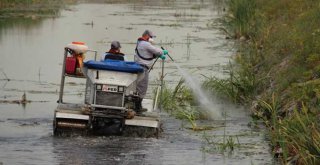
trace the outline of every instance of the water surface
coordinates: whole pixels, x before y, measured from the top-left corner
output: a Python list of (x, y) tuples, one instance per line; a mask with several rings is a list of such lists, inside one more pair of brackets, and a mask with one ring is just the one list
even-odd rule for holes
[[(99, 56), (108, 49), (111, 41), (116, 39), (122, 43), (122, 50), (131, 61), (133, 57), (136, 39), (148, 28), (157, 34), (156, 43), (168, 49), (170, 54), (180, 66), (198, 78), (203, 79), (202, 74), (208, 76), (224, 76), (221, 67), (227, 64), (232, 53), (232, 48), (217, 29), (207, 26), (221, 16), (215, 1), (190, 1), (186, 0), (172, 1), (144, 1), (113, 3), (82, 3), (71, 6), (66, 10), (62, 10), (59, 17), (40, 19), (19, 19), (0, 25), (0, 100), (18, 100), (25, 91), (28, 100), (34, 101), (25, 105), (9, 104), (0, 104), (0, 161), (4, 164), (165, 164), (271, 164), (272, 160), (263, 129), (252, 129), (246, 125), (250, 122), (247, 109), (223, 102), (214, 102), (215, 107), (228, 114), (226, 125), (226, 135), (238, 135), (242, 147), (238, 148), (231, 155), (216, 151), (203, 153), (202, 149), (208, 146), (202, 137), (204, 133), (183, 128), (189, 124), (170, 117), (162, 112), (163, 132), (159, 139), (153, 138), (118, 137), (82, 137), (58, 138), (52, 136), (52, 126), (53, 112), (57, 104), (63, 53), (63, 47), (73, 41), (84, 41), (90, 48), (99, 52)], [(67, 79), (65, 102), (83, 102), (84, 80)], [(165, 72), (167, 73), (165, 79), (169, 85), (175, 85), (181, 76), (171, 61), (167, 60)], [(205, 133), (209, 135), (224, 135), (222, 126), (224, 119), (214, 121), (207, 121), (203, 124), (217, 127)], [(151, 83), (157, 85), (160, 71), (160, 64), (156, 64), (154, 69), (151, 73)], [(87, 54), (87, 59), (92, 58), (92, 54)], [(151, 85), (149, 92), (155, 86)]]

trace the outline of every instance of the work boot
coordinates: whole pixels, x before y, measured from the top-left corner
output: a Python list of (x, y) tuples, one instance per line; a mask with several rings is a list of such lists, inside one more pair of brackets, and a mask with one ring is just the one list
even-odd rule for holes
[(137, 114), (142, 114), (142, 113), (147, 111), (147, 109), (142, 107), (142, 100), (144, 99), (140, 98), (135, 102), (135, 110)]

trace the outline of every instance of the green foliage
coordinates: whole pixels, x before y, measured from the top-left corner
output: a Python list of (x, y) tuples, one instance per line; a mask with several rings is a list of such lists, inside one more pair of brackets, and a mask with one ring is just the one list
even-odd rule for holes
[(301, 102), (305, 103), (308, 109), (315, 110), (317, 109), (320, 102), (320, 80), (318, 79), (314, 80), (311, 80), (306, 82), (293, 84), (292, 87), (292, 91), (291, 89), (290, 94), (297, 102)]
[(173, 112), (179, 109), (179, 107), (185, 107), (190, 106), (193, 104), (194, 100), (191, 90), (184, 85), (184, 81), (185, 80), (181, 79), (180, 80), (176, 86), (173, 90), (164, 85), (164, 87), (162, 95), (162, 106), (166, 111)]
[(222, 80), (212, 78), (206, 82), (206, 86), (221, 93), (235, 101), (239, 102), (250, 101), (258, 97), (258, 108), (254, 110), (254, 114), (258, 116), (264, 120), (269, 130), (272, 145), (277, 149), (282, 148), (281, 156), (284, 163), (309, 164), (319, 164), (319, 148), (320, 82), (320, 20), (320, 6), (318, 1), (284, 0), (262, 0), (258, 1), (248, 0), (229, 0), (229, 6), (228, 13), (222, 22), (228, 34), (237, 38), (244, 36), (246, 40), (240, 40), (237, 49), (234, 67), (230, 67), (229, 78)]
[(207, 89), (222, 96), (225, 96), (233, 100), (234, 102), (241, 103), (249, 102), (251, 100), (254, 93), (259, 84), (259, 81), (257, 81), (253, 71), (252, 72), (252, 67), (249, 66), (240, 68), (236, 67), (240, 70), (235, 69), (235, 68), (230, 62), (229, 65), (229, 77), (226, 79), (218, 79), (214, 77), (209, 78), (205, 81), (203, 82), (203, 86)]
[(254, 20), (256, 13), (256, 1), (254, 0), (229, 0), (227, 1), (227, 5), (229, 8), (229, 13), (222, 21), (222, 22), (228, 33), (232, 33), (234, 38), (239, 38), (243, 36), (247, 38), (251, 36), (253, 31), (251, 30), (255, 28), (255, 26), (253, 20)]
[[(295, 108), (293, 112), (290, 117), (282, 118), (278, 115), (279, 105), (273, 96), (272, 102), (268, 103), (265, 101), (259, 101), (262, 108), (270, 113), (270, 119), (264, 116), (264, 121), (265, 121), (271, 137), (272, 146), (275, 148), (281, 148), (281, 157), (282, 161), (287, 163), (306, 164), (320, 164), (320, 123), (317, 115), (313, 112), (309, 112), (307, 108), (303, 106), (300, 112)], [(276, 152), (276, 150), (273, 151)]]
[(169, 112), (177, 118), (181, 119), (185, 119), (191, 123), (192, 127), (192, 128), (196, 128), (196, 120), (199, 118), (200, 114), (193, 106), (194, 106), (194, 99), (191, 90), (184, 85), (184, 81), (185, 80), (181, 79), (180, 80), (174, 89), (170, 89), (165, 85), (163, 90), (162, 97), (162, 108), (168, 112)]
[(228, 135), (224, 135), (223, 138), (226, 141), (223, 141), (220, 137), (216, 136), (210, 136), (206, 134), (204, 134), (203, 139), (205, 140), (206, 144), (206, 146), (202, 149), (207, 152), (214, 152), (219, 151), (217, 152), (223, 153), (227, 151), (229, 152), (233, 152), (235, 148), (240, 147), (240, 145), (238, 137), (235, 135), (236, 136)]
[(200, 114), (198, 110), (197, 112), (194, 108), (190, 107), (185, 107), (181, 108), (181, 107), (177, 109), (174, 113), (175, 116), (179, 119), (185, 119), (191, 124), (192, 128), (192, 130), (197, 130), (198, 128), (196, 121), (198, 119), (199, 119)]
[(73, 3), (77, 0), (0, 0), (0, 17), (6, 18), (9, 17), (9, 18), (14, 17), (32, 17), (32, 15), (35, 19), (35, 16), (55, 16), (59, 13), (59, 9), (65, 5), (66, 4)]
[(162, 108), (178, 119), (184, 120), (188, 121), (191, 125), (191, 129), (194, 131), (199, 131), (211, 129), (213, 128), (209, 126), (198, 126), (196, 122), (198, 119), (202, 119), (206, 117), (206, 116), (205, 112), (201, 111), (201, 110), (194, 99), (193, 93), (192, 92), (189, 88), (184, 85), (184, 79), (180, 79), (180, 80), (173, 90), (164, 85), (164, 89), (162, 95)]

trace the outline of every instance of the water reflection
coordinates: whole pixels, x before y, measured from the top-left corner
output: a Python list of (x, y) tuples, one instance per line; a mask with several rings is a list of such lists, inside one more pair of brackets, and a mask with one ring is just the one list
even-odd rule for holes
[[(4, 19), (0, 19), (0, 43), (3, 42), (2, 39), (4, 35), (30, 35), (30, 33), (29, 32), (34, 30), (35, 29), (40, 28), (40, 27), (43, 22), (43, 18), (36, 19), (28, 18), (2, 18)], [(21, 29), (17, 32), (15, 32), (11, 29)]]

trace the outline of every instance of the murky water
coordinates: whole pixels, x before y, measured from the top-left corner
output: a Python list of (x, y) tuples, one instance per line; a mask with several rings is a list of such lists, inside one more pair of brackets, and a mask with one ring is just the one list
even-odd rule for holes
[[(182, 0), (176, 1), (162, 0), (164, 1), (143, 1), (114, 3), (110, 4), (100, 3), (77, 4), (61, 12), (61, 17), (32, 20), (21, 19), (9, 21), (5, 24), (0, 24), (0, 100), (19, 100), (25, 91), (28, 100), (34, 101), (25, 105), (11, 104), (0, 104), (0, 164), (129, 164), (273, 164), (263, 129), (252, 129), (247, 126), (250, 120), (247, 109), (222, 102), (211, 108), (218, 108), (228, 114), (226, 122), (226, 135), (238, 135), (240, 146), (231, 154), (224, 154), (220, 152), (203, 152), (202, 149), (208, 146), (202, 137), (204, 133), (194, 132), (182, 127), (188, 127), (187, 123), (174, 119), (163, 112), (162, 119), (164, 131), (159, 139), (151, 138), (111, 137), (81, 137), (59, 138), (52, 136), (52, 126), (53, 112), (57, 105), (63, 51), (63, 47), (72, 41), (84, 41), (92, 49), (97, 50), (100, 54), (108, 49), (112, 40), (119, 40), (122, 45), (122, 51), (127, 54), (129, 60), (133, 59), (135, 44), (136, 40), (146, 28), (152, 30), (157, 34), (156, 42), (169, 50), (170, 54), (182, 68), (194, 74), (195, 77), (202, 78), (201, 74), (208, 76), (223, 76), (223, 72), (219, 67), (228, 63), (231, 49), (218, 30), (207, 26), (214, 20), (220, 17), (218, 7), (214, 1), (205, 0), (197, 1)], [(83, 98), (84, 80), (68, 79), (65, 101), (70, 102), (81, 102)], [(168, 60), (166, 64), (166, 81), (174, 85), (181, 77), (173, 64)], [(214, 130), (206, 131), (206, 135), (224, 135), (223, 127), (224, 119), (213, 121), (206, 121), (202, 124), (214, 126)], [(151, 74), (151, 80), (156, 84), (161, 66), (157, 64)], [(87, 58), (91, 57), (88, 53)]]

